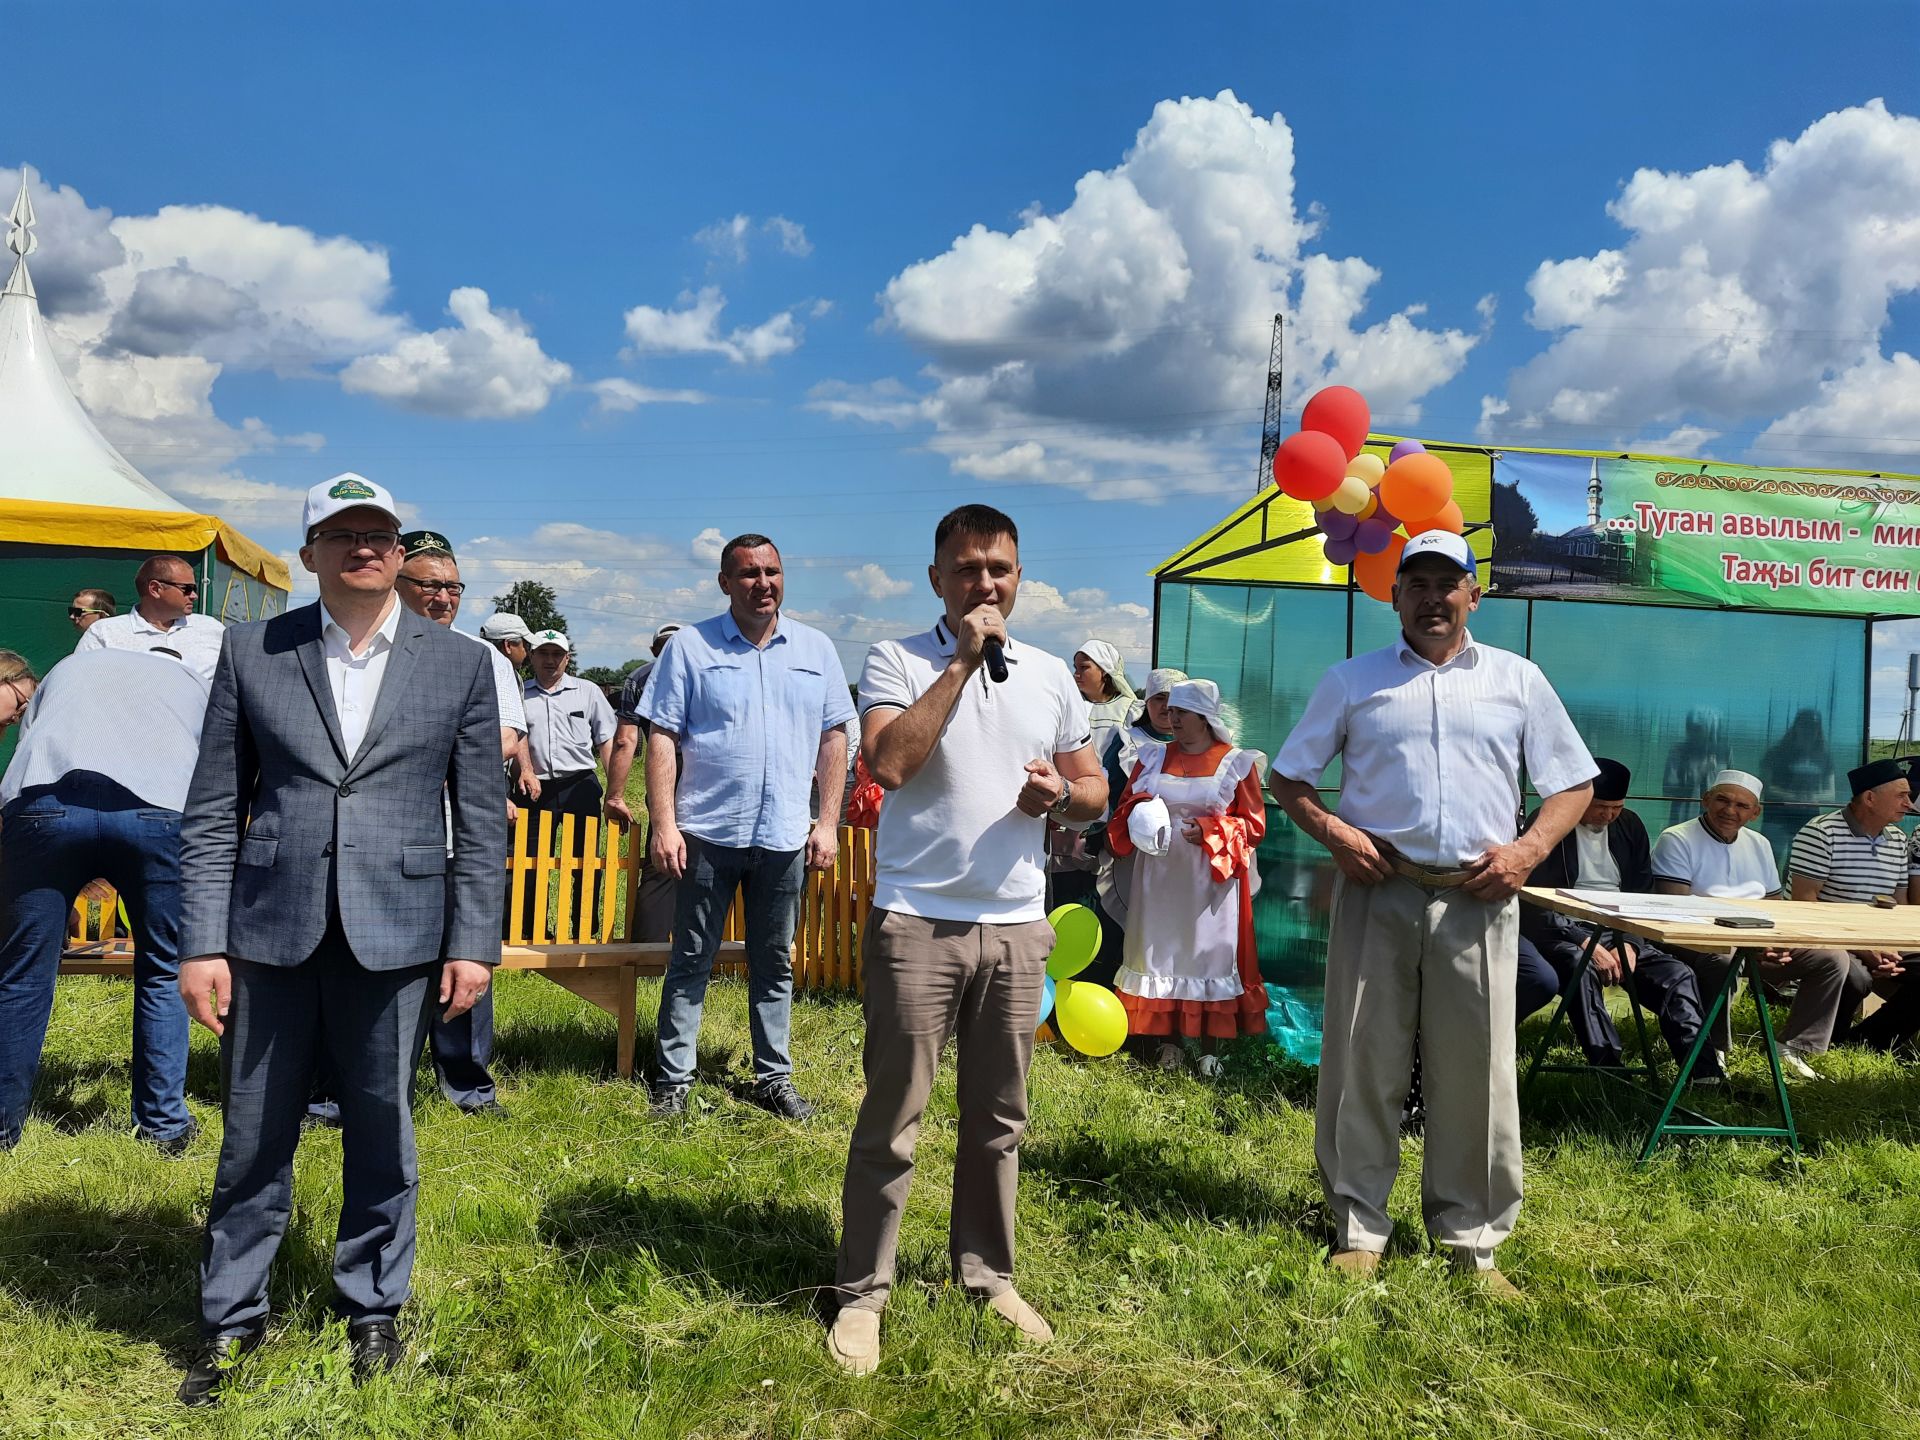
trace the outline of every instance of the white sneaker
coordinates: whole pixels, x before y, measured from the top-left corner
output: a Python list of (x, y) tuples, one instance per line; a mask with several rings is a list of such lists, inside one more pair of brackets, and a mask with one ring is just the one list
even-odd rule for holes
[(1783, 1047), (1778, 1052), (1781, 1069), (1786, 1074), (1805, 1080), (1818, 1080), (1822, 1078), (1802, 1057), (1792, 1050)]
[(1199, 1076), (1206, 1079), (1217, 1079), (1223, 1071), (1223, 1065), (1219, 1057), (1213, 1054), (1207, 1054), (1200, 1057), (1196, 1065), (1196, 1069)]

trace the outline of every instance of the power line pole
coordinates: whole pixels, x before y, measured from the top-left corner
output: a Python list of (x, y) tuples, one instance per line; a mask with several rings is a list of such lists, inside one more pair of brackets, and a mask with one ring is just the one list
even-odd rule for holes
[(1274, 483), (1272, 469), (1274, 456), (1281, 443), (1284, 345), (1284, 315), (1274, 314), (1259, 460), (1255, 494)]

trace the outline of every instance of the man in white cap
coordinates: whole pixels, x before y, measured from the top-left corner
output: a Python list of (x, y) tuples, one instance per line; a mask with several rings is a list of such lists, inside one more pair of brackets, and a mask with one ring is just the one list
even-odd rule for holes
[(214, 616), (194, 612), (200, 589), (192, 566), (178, 555), (158, 553), (143, 562), (135, 576), (136, 604), (127, 614), (102, 617), (83, 630), (75, 652), (109, 648), (145, 652), (161, 645), (175, 651), (202, 677), (211, 680), (225, 627)]
[[(1701, 798), (1702, 813), (1691, 820), (1665, 829), (1654, 844), (1651, 860), (1656, 893), (1740, 900), (1778, 898), (1781, 892), (1780, 873), (1770, 841), (1756, 826), (1762, 812), (1763, 784), (1753, 773), (1724, 768), (1714, 775)], [(1797, 982), (1797, 994), (1778, 1038), (1783, 1068), (1803, 1079), (1815, 1074), (1804, 1057), (1826, 1050), (1845, 999), (1851, 965), (1845, 951), (1806, 950), (1794, 952), (1769, 950), (1760, 965), (1761, 978), (1768, 983)], [(1696, 971), (1704, 1001), (1711, 1006), (1734, 956), (1731, 949), (1719, 952), (1675, 951)], [(1711, 1043), (1722, 1060), (1730, 1045), (1729, 1005), (1716, 1018)]]
[(324, 1055), (343, 1117), (342, 1199), (332, 1270), (357, 1380), (396, 1366), (404, 1355), (395, 1320), (410, 1290), (418, 1174), (411, 1119), (413, 1076), (432, 1013), (454, 1018), (484, 994), (499, 956), (506, 797), (500, 764), (498, 709), (490, 662), (477, 646), (405, 608), (393, 593), (402, 559), (396, 504), (382, 486), (345, 474), (307, 492), (300, 560), (317, 579), (319, 601), (263, 621), (229, 627), (214, 678), (181, 831), (181, 992), (191, 1017), (222, 1037), (224, 1132), (199, 1269), (204, 1343), (179, 1391), (185, 1404), (211, 1403), (238, 1357), (262, 1343), (269, 1318), (268, 1270), (293, 1212), (292, 1162), (315, 1065)]
[[(651, 728), (640, 708), (657, 661), (674, 634), (682, 628), (678, 622), (667, 622), (657, 629), (651, 642), (651, 658), (634, 669), (623, 683), (616, 714), (617, 726), (606, 774), (605, 815), (611, 821), (625, 827), (635, 822), (625, 795), (632, 766)], [(643, 846), (637, 905), (638, 913), (631, 928), (631, 938), (645, 942), (664, 942), (671, 938), (676, 900), (676, 880), (654, 864)]]
[[(1376, 1271), (1393, 1227), (1386, 1210), (1399, 1162), (1399, 1129), (1417, 1033), (1421, 1042), (1427, 1112), (1422, 1208), (1429, 1234), (1459, 1268), (1478, 1273), (1496, 1295), (1518, 1293), (1494, 1265), (1494, 1249), (1510, 1233), (1523, 1195), (1514, 1015), (1519, 887), (1587, 809), (1597, 768), (1547, 679), (1530, 660), (1474, 641), (1466, 622), (1481, 600), (1475, 557), (1463, 537), (1433, 530), (1414, 537), (1404, 547), (1392, 596), (1403, 632), (1393, 645), (1349, 659), (1327, 670), (1272, 767), (1272, 793), (1296, 824), (1331, 852), (1339, 868), (1331, 904), (1324, 1035), (1316, 1120), (1316, 1156), (1335, 1229), (1334, 1268), (1355, 1275)], [(1544, 802), (1526, 835), (1517, 835), (1522, 764)], [(1316, 788), (1336, 755), (1345, 762), (1337, 813), (1323, 805)]]
[(507, 612), (497, 612), (481, 623), (480, 636), (495, 647), (517, 672), (527, 665), (530, 653), (532, 633), (520, 616)]
[[(553, 843), (560, 844), (561, 816), (598, 817), (602, 809), (602, 789), (594, 765), (607, 766), (616, 725), (614, 713), (601, 688), (568, 672), (573, 651), (568, 635), (550, 628), (531, 635), (533, 676), (522, 687), (533, 770), (539, 782), (539, 795), (527, 806), (533, 842), (537, 844), (540, 814), (553, 813)], [(576, 939), (595, 916), (601, 881), (574, 889), (573, 922)], [(533, 924), (535, 874), (529, 871), (524, 888), (524, 916), (528, 927)], [(576, 820), (572, 854), (577, 859), (585, 853), (585, 826)]]

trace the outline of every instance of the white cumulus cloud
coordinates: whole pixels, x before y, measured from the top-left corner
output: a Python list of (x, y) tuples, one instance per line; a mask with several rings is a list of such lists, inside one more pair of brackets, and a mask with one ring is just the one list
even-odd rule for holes
[(782, 215), (774, 215), (757, 224), (749, 214), (739, 213), (716, 221), (693, 234), (694, 242), (719, 260), (728, 260), (735, 264), (745, 264), (756, 235), (771, 239), (784, 254), (803, 258), (811, 254), (813, 247), (802, 225)]
[(1824, 115), (1796, 137), (1774, 141), (1758, 170), (1737, 159), (1682, 174), (1640, 169), (1606, 210), (1626, 239), (1592, 254), (1542, 263), (1528, 282), (1529, 322), (1554, 339), (1510, 377), (1505, 393), (1483, 401), (1482, 433), (1566, 441), (1630, 438), (1670, 426), (1693, 435), (1770, 424), (1758, 448), (1774, 459), (1819, 464), (1902, 449), (1887, 437), (1916, 436), (1911, 357), (1882, 354), (1881, 339), (1895, 298), (1920, 290), (1920, 118), (1895, 114), (1879, 100)]
[[(929, 358), (924, 389), (829, 383), (812, 395), (813, 408), (844, 418), (906, 426), (929, 424), (956, 471), (985, 479), (1066, 484), (1100, 498), (1153, 499), (1173, 491), (1228, 492), (1245, 487), (1244, 429), (1258, 421), (1264, 396), (1272, 314), (1290, 316), (1287, 376), (1290, 405), (1329, 381), (1353, 384), (1398, 424), (1417, 419), (1420, 398), (1458, 374), (1479, 333), (1431, 326), (1417, 305), (1377, 319), (1366, 312), (1381, 273), (1364, 260), (1315, 252), (1317, 218), (1302, 214), (1295, 198), (1293, 134), (1281, 115), (1259, 116), (1229, 90), (1214, 97), (1162, 101), (1116, 165), (1081, 176), (1071, 202), (1056, 213), (1034, 205), (1007, 231), (977, 223), (939, 255), (908, 267), (890, 279), (881, 296), (882, 321)], [(982, 436), (1030, 426), (1046, 432), (1009, 443)], [(1238, 430), (1230, 465), (1219, 432)]]
[(546, 407), (555, 389), (571, 382), (571, 367), (545, 354), (526, 322), (512, 310), (494, 310), (484, 289), (464, 287), (452, 291), (447, 307), (455, 326), (405, 336), (384, 353), (360, 356), (345, 368), (340, 383), (350, 393), (368, 394), (422, 413), (466, 418), (512, 419), (535, 414)]
[(712, 400), (710, 395), (694, 389), (664, 389), (646, 386), (623, 378), (615, 377), (590, 382), (587, 387), (596, 397), (596, 409), (604, 412), (627, 413), (649, 404), (701, 404)]
[(694, 560), (706, 565), (718, 566), (727, 537), (717, 528), (708, 527), (699, 532), (690, 543), (689, 552)]
[(877, 602), (907, 594), (913, 587), (910, 582), (896, 578), (875, 562), (867, 562), (858, 567), (844, 572), (844, 577), (858, 593), (872, 601)]
[(705, 286), (696, 293), (682, 293), (674, 308), (665, 310), (646, 305), (637, 305), (625, 313), (625, 329), (634, 354), (717, 354), (737, 365), (759, 364), (798, 349), (804, 332), (791, 311), (782, 311), (756, 326), (738, 327), (724, 334), (720, 331), (720, 315), (727, 301), (718, 286)]

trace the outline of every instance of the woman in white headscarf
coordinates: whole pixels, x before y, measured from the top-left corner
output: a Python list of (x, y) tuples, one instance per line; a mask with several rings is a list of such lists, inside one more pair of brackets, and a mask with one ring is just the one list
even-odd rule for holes
[[(1115, 982), (1134, 1035), (1161, 1039), (1156, 1062), (1164, 1069), (1178, 1068), (1183, 1058), (1180, 1039), (1195, 1039), (1208, 1049), (1216, 1041), (1265, 1032), (1267, 1002), (1255, 951), (1251, 903), (1259, 882), (1254, 853), (1266, 826), (1259, 752), (1237, 747), (1216, 685), (1202, 679), (1175, 683), (1167, 698), (1171, 743), (1144, 743), (1107, 832), (1115, 856), (1135, 855), (1123, 960)], [(1202, 1075), (1218, 1074), (1219, 1060), (1209, 1052), (1199, 1061)]]
[[(1101, 945), (1096, 958), (1080, 978), (1112, 987), (1124, 957), (1124, 930), (1131, 891), (1134, 856), (1116, 856), (1108, 845), (1105, 823), (1088, 836), (1088, 846), (1099, 850), (1095, 907), (1101, 920)], [(1188, 678), (1185, 672), (1170, 667), (1150, 671), (1137, 713), (1108, 752), (1105, 767), (1113, 804), (1122, 796), (1143, 744), (1171, 742), (1167, 697), (1173, 685)]]

